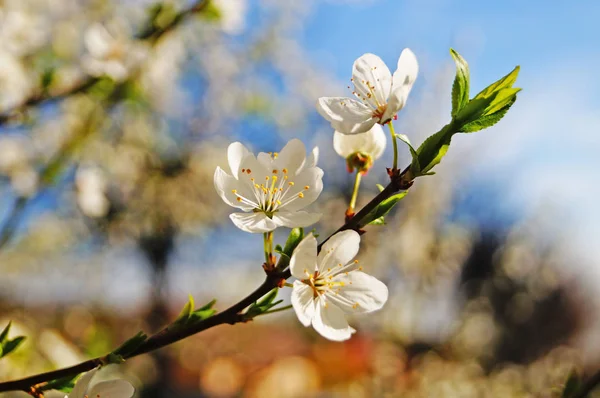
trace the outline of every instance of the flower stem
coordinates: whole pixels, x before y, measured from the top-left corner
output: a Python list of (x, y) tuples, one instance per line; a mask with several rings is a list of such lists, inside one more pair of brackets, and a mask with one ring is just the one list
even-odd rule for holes
[(392, 121), (387, 122), (389, 128), (392, 140), (394, 157), (393, 158), (393, 165), (392, 170), (397, 170), (398, 160), (398, 151), (396, 135), (394, 129), (392, 122)]
[(359, 189), (361, 180), (361, 171), (357, 170), (354, 183), (353, 190), (348, 209), (347, 214), (353, 214), (356, 206), (356, 203)]
[(264, 240), (263, 244), (265, 257), (265, 261), (267, 265), (268, 266), (272, 266), (273, 258), (273, 231), (269, 231), (271, 232), (267, 232), (263, 233), (263, 240)]

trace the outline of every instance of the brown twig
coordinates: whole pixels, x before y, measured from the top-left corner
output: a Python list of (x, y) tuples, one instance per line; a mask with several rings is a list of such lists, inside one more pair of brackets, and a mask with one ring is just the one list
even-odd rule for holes
[[(218, 325), (227, 324), (234, 324), (245, 321), (239, 313), (258, 300), (291, 276), (289, 269), (281, 273), (270, 273), (259, 287), (243, 299), (227, 309), (195, 324), (187, 326), (171, 328), (168, 327), (153, 335), (126, 357), (129, 358), (153, 351), (171, 344)], [(35, 375), (17, 380), (0, 383), (0, 392), (21, 390), (22, 391), (29, 391), (30, 387), (44, 382), (78, 374), (92, 369), (104, 363), (104, 357), (98, 357), (70, 367)], [(383, 201), (407, 186), (408, 167), (401, 173), (396, 172), (392, 175), (391, 182), (350, 220), (319, 244), (318, 251), (326, 241), (337, 232), (350, 229), (360, 229), (362, 220)]]

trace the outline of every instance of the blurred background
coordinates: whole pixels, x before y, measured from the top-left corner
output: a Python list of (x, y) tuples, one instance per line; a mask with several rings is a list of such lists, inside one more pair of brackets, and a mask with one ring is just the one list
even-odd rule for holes
[[(175, 318), (191, 293), (200, 305), (216, 297), (221, 310), (248, 294), (262, 282), (262, 237), (238, 231), (226, 217), (232, 210), (217, 197), (212, 180), (216, 165), (226, 166), (226, 146), (237, 139), (256, 151), (276, 151), (294, 136), (320, 149), (326, 189), (312, 208), (325, 214), (317, 229), (325, 237), (342, 224), (352, 185), (344, 160), (333, 152), (331, 127), (315, 112), (314, 103), (319, 96), (347, 95), (353, 60), (366, 52), (376, 53), (394, 70), (401, 49), (411, 47), (418, 59), (421, 72), (395, 127), (417, 144), (448, 122), (454, 66), (448, 48), (456, 48), (470, 64), (473, 94), (521, 64), (519, 101), (498, 125), (474, 135), (457, 135), (435, 176), (419, 179), (384, 227), (369, 227), (362, 240), (361, 263), (390, 287), (390, 299), (381, 312), (351, 320), (359, 332), (346, 343), (331, 343), (300, 325), (292, 311), (261, 317), (246, 325), (220, 326), (161, 350), (104, 370), (99, 378), (124, 377), (136, 385), (138, 397), (558, 397), (571, 370), (592, 373), (600, 366), (600, 263), (598, 259), (600, 113), (598, 2), (401, 0), (344, 0), (285, 2), (275, 0), (125, 1), (83, 0), (0, 0), (0, 328), (13, 319), (13, 333), (29, 336), (22, 348), (0, 360), (0, 380), (4, 381), (73, 364), (106, 353), (140, 330), (152, 333)], [(366, 203), (386, 181), (385, 167), (391, 165), (390, 147), (364, 179), (358, 206)], [(284, 243), (286, 231), (276, 231), (276, 243)], [(409, 163), (409, 152), (402, 147), (401, 163)]]

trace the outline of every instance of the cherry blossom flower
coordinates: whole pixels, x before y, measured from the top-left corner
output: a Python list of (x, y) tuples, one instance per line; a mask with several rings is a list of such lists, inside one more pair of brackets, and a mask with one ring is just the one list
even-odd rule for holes
[(77, 381), (73, 389), (65, 398), (85, 398), (89, 397), (100, 398), (128, 398), (132, 397), (135, 391), (133, 386), (127, 381), (118, 379), (114, 380), (98, 382), (90, 388), (89, 384), (99, 368), (96, 368), (82, 375)]
[(239, 142), (232, 143), (228, 148), (228, 160), (231, 171), (231, 176), (219, 167), (215, 171), (214, 182), (217, 192), (226, 203), (243, 211), (231, 214), (230, 218), (238, 228), (251, 233), (269, 232), (280, 226), (292, 228), (312, 225), (320, 219), (321, 214), (308, 212), (301, 210), (316, 200), (323, 188), (322, 177), (324, 172), (317, 167), (318, 153), (316, 148), (307, 158), (304, 144), (299, 139), (293, 139), (278, 153), (259, 153), (257, 157)]
[(350, 135), (341, 133), (338, 131), (334, 131), (333, 146), (337, 154), (346, 159), (349, 172), (353, 172), (355, 168), (362, 173), (366, 173), (370, 168), (375, 160), (379, 159), (385, 150), (386, 142), (386, 136), (381, 126), (376, 124), (368, 131), (364, 133), (354, 134)]
[(300, 280), (294, 281), (291, 301), (294, 309), (301, 323), (306, 327), (312, 325), (317, 332), (326, 338), (335, 341), (348, 340), (355, 331), (348, 323), (345, 316), (346, 313), (369, 313), (382, 308), (388, 297), (388, 289), (381, 281), (363, 272), (357, 260), (352, 261), (359, 251), (360, 235), (351, 229), (334, 234), (323, 246), (321, 251), (317, 256), (317, 241), (311, 233), (295, 249), (290, 262), (290, 270), (293, 276)]
[(385, 64), (378, 56), (368, 53), (363, 55), (354, 62), (352, 81), (354, 85), (353, 93), (358, 99), (342, 97), (321, 97), (317, 102), (317, 109), (320, 114), (331, 123), (332, 127), (344, 134), (353, 134), (366, 132), (376, 123), (385, 124), (391, 120), (404, 106), (418, 73), (418, 64), (415, 56), (410, 49), (404, 49), (399, 58), (397, 68), (393, 75)]

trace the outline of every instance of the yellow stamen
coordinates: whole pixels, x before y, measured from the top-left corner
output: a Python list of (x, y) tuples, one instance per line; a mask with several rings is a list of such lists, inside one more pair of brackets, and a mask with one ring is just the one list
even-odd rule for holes
[(298, 195), (299, 198), (303, 198), (304, 196), (304, 195), (301, 191)]

